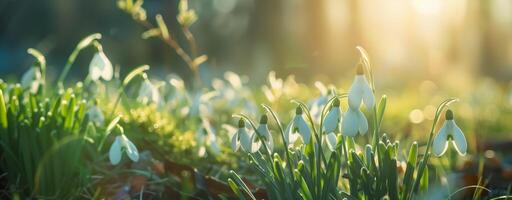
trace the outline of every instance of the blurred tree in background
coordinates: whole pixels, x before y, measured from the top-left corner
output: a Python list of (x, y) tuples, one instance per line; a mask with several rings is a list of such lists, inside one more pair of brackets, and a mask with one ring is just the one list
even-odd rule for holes
[[(362, 1), (324, 0), (318, 1), (296, 0), (214, 0), (208, 1), (190, 0), (190, 7), (197, 11), (200, 19), (190, 28), (196, 37), (200, 51), (208, 55), (208, 62), (201, 69), (208, 74), (219, 75), (227, 69), (254, 77), (263, 77), (269, 70), (275, 70), (280, 74), (296, 74), (298, 80), (309, 81), (315, 79), (335, 81), (353, 74), (340, 74), (340, 68), (352, 69), (357, 61), (357, 55), (354, 49), (356, 45), (363, 45), (372, 56), (377, 71), (392, 76), (406, 76), (412, 79), (433, 79), (444, 76), (445, 72), (464, 73), (473, 76), (488, 76), (506, 84), (512, 76), (512, 1), (504, 0), (477, 1), (461, 0), (446, 2), (439, 0), (404, 0)], [(131, 18), (117, 8), (116, 1), (94, 0), (83, 1), (75, 0), (2, 0), (0, 4), (0, 74), (4, 77), (8, 74), (20, 75), (31, 64), (25, 49), (35, 46), (53, 59), (48, 70), (59, 71), (78, 40), (91, 33), (98, 32), (103, 34), (105, 51), (114, 64), (122, 67), (123, 73), (133, 66), (148, 64), (163, 74), (176, 73), (189, 80), (191, 73), (184, 63), (171, 49), (155, 39), (144, 40), (140, 36), (144, 29), (133, 22)], [(144, 5), (149, 17), (161, 12), (171, 32), (181, 33), (176, 18), (179, 0), (147, 0)], [(84, 74), (93, 51), (80, 55), (72, 73)], [(262, 83), (263, 79), (252, 78), (253, 83)], [(178, 40), (186, 40), (183, 35), (177, 34)], [(414, 78), (409, 75), (414, 72)]]

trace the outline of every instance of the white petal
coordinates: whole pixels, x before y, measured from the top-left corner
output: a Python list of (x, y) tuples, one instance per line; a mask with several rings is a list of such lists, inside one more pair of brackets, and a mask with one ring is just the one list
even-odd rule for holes
[(353, 109), (359, 109), (363, 97), (363, 93), (365, 80), (364, 75), (356, 75), (354, 79), (348, 95), (348, 100), (349, 106)]
[(353, 137), (357, 135), (359, 127), (358, 123), (359, 121), (358, 110), (354, 110), (350, 108), (349, 108), (345, 114), (344, 113), (344, 118), (342, 122), (342, 130), (343, 130), (342, 134), (344, 135)]
[(363, 101), (367, 109), (373, 108), (374, 105), (375, 107), (375, 98), (371, 88), (365, 78), (364, 81), (364, 85), (362, 88), (362, 93)]
[(294, 120), (295, 120), (296, 127), (297, 127), (299, 131), (298, 131), (301, 136), (302, 136), (303, 141), (305, 144), (309, 144), (311, 137), (311, 132), (309, 127), (302, 116), (296, 116)]
[(133, 161), (136, 162), (139, 160), (139, 155), (138, 150), (134, 144), (129, 140), (127, 139), (125, 142), (126, 146), (125, 146), (128, 157)]
[(238, 149), (240, 145), (238, 138), (238, 132), (236, 133), (232, 136), (231, 143), (231, 148), (234, 149), (232, 150), (236, 152)]
[(368, 123), (366, 118), (362, 112), (358, 110), (357, 109), (358, 119), (358, 130), (361, 135), (365, 135), (367, 133), (368, 129)]
[(117, 165), (121, 160), (121, 149), (122, 145), (121, 144), (120, 138), (121, 137), (117, 136), (109, 151), (109, 158), (112, 165)]
[(108, 81), (112, 79), (113, 75), (113, 68), (111, 63), (104, 53), (105, 52), (99, 52), (99, 54), (101, 58), (103, 64), (102, 68), (102, 72), (101, 75), (104, 80)]
[(244, 151), (249, 152), (251, 151), (252, 147), (251, 137), (247, 132), (245, 128), (241, 128), (238, 133), (241, 146)]
[(257, 130), (261, 136), (262, 136), (266, 139), (268, 139), (270, 136), (270, 132), (268, 128), (268, 125), (264, 124), (260, 124), (257, 129)]
[(214, 155), (216, 155), (220, 154), (221, 151), (219, 145), (218, 146), (217, 142), (213, 142), (211, 143), (210, 143), (209, 147), (211, 151)]
[(329, 133), (334, 132), (339, 123), (341, 116), (340, 108), (338, 107), (332, 107), (331, 109), (326, 116), (323, 123), (325, 133)]
[(266, 142), (267, 146), (268, 147), (270, 152), (272, 152), (274, 147), (274, 144), (273, 139), (270, 133)]
[(251, 148), (250, 152), (253, 153), (257, 152), (260, 148), (262, 145), (261, 140), (258, 139), (257, 133), (253, 133), (251, 137)]
[(440, 129), (438, 134), (437, 135), (434, 139), (433, 143), (432, 148), (433, 153), (438, 157), (443, 155), (446, 151), (448, 147), (447, 133), (447, 129), (446, 122), (441, 129)]
[(328, 147), (331, 151), (335, 151), (336, 150), (337, 142), (337, 138), (335, 133), (331, 132), (326, 135), (325, 136), (326, 142)]
[[(453, 123), (453, 130), (452, 134), (453, 138), (452, 142), (455, 148), (460, 155), (463, 156), (467, 153), (467, 142), (464, 135), (462, 131), (456, 124), (454, 120), (447, 120), (449, 121), (453, 121), (450, 123)], [(448, 121), (447, 123), (449, 123)]]

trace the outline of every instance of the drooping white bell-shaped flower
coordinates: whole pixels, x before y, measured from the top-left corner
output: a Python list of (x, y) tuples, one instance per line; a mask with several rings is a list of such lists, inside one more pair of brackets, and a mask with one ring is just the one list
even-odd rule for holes
[(199, 151), (198, 155), (202, 157), (205, 155), (207, 148), (209, 153), (216, 155), (220, 154), (220, 148), (218, 144), (217, 143), (215, 132), (209, 121), (205, 119), (201, 119), (202, 123), (202, 124), (198, 129), (196, 133), (196, 138), (199, 145), (201, 145)]
[(301, 138), (303, 143), (307, 145), (310, 141), (311, 137), (311, 130), (302, 116), (303, 112), (302, 108), (299, 105), (296, 109), (296, 114), (293, 120), (288, 126), (285, 132), (285, 139), (288, 145), (288, 146), (292, 146), (297, 140), (297, 139)]
[(242, 150), (246, 151), (247, 152), (251, 152), (252, 150), (252, 145), (251, 136), (248, 134), (247, 129), (245, 126), (245, 121), (242, 119), (240, 119), (238, 125), (238, 130), (232, 137), (231, 142), (232, 140), (231, 146), (234, 151), (237, 151), (240, 146), (241, 146)]
[(157, 87), (153, 85), (149, 79), (145, 76), (144, 75), (144, 80), (139, 90), (139, 94), (137, 98), (138, 101), (144, 104), (147, 104), (151, 102), (157, 104), (161, 103), (160, 102), (160, 94)]
[(104, 123), (105, 118), (100, 108), (99, 108), (96, 103), (95, 105), (91, 106), (87, 112), (87, 116), (89, 120), (90, 121), (94, 123), (99, 126), (102, 126)]
[(362, 112), (358, 109), (354, 109), (349, 106), (348, 110), (347, 111), (344, 115), (342, 122), (342, 134), (344, 135), (353, 137), (357, 135), (358, 133), (362, 135), (366, 134), (368, 130), (368, 123), (366, 118)]
[(342, 115), (340, 107), (340, 103), (339, 99), (335, 99), (336, 100), (333, 100), (332, 106), (331, 108), (325, 117), (324, 121), (323, 122), (323, 129), (325, 133), (330, 133), (335, 131), (337, 127), (339, 127), (341, 119), (342, 119)]
[(137, 162), (139, 159), (139, 154), (137, 149), (135, 145), (123, 134), (119, 135), (121, 136), (117, 136), (109, 151), (109, 158), (112, 165), (117, 165), (121, 160), (122, 155), (123, 151), (125, 151), (127, 155), (132, 161)]
[(104, 53), (103, 51), (98, 51), (93, 57), (89, 65), (89, 75), (91, 79), (91, 80), (96, 81), (100, 79), (101, 78), (106, 81), (110, 81), (112, 79), (113, 75), (113, 68), (111, 63)]
[(442, 156), (447, 150), (449, 145), (449, 141), (451, 141), (456, 151), (463, 157), (467, 152), (467, 142), (464, 135), (462, 131), (455, 122), (452, 110), (447, 110), (445, 116), (446, 120), (441, 128), (438, 133), (433, 142), (432, 150), (436, 156)]
[(335, 151), (336, 149), (336, 147), (338, 143), (337, 138), (337, 134), (333, 132), (329, 132), (331, 133), (326, 134), (324, 137), (327, 145), (330, 151)]
[(257, 131), (252, 135), (253, 149), (254, 153), (255, 152), (262, 146), (258, 134), (263, 141), (267, 147), (270, 152), (272, 152), (274, 147), (273, 139), (271, 135), (267, 124), (268, 120), (267, 116), (266, 115), (262, 115), (259, 126), (257, 127)]
[(358, 109), (363, 101), (367, 109), (373, 108), (374, 105), (375, 107), (375, 98), (371, 88), (367, 81), (361, 64), (359, 64), (357, 70), (356, 75), (353, 82), (348, 94), (348, 98), (349, 106), (353, 109)]
[(21, 84), (22, 88), (27, 89), (32, 93), (36, 93), (38, 90), (39, 86), (42, 82), (41, 78), (42, 76), (40, 69), (37, 67), (34, 66), (32, 67), (24, 73), (21, 79)]

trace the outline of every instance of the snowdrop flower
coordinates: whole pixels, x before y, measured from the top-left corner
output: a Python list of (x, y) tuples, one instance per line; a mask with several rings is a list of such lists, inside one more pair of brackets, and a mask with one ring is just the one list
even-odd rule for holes
[(256, 152), (262, 146), (258, 136), (258, 132), (265, 143), (269, 151), (272, 152), (274, 147), (273, 139), (271, 135), (267, 124), (268, 120), (267, 116), (266, 115), (262, 115), (261, 117), (259, 126), (257, 128), (257, 132), (255, 132), (252, 136), (253, 148), (253, 152)]
[(450, 139), (454, 147), (457, 152), (462, 156), (466, 155), (467, 149), (467, 142), (463, 133), (457, 125), (454, 120), (454, 116), (452, 110), (447, 110), (445, 116), (446, 120), (439, 132), (435, 138), (432, 146), (434, 154), (437, 156), (442, 156), (446, 151), (448, 147)]
[(103, 125), (105, 119), (103, 114), (101, 110), (97, 105), (97, 102), (95, 102), (93, 106), (91, 106), (87, 112), (87, 116), (89, 120), (99, 126)]
[(123, 149), (132, 161), (137, 162), (139, 159), (139, 154), (137, 149), (135, 145), (123, 134), (119, 135), (121, 136), (117, 136), (109, 151), (109, 158), (112, 165), (117, 165), (121, 160), (122, 154)]
[(321, 96), (313, 100), (310, 105), (311, 105), (311, 107), (310, 112), (315, 122), (319, 123), (321, 116), (323, 107), (327, 104), (329, 99), (331, 95), (329, 91), (322, 82), (317, 81), (314, 85), (319, 89)]
[(104, 53), (104, 52), (100, 50), (93, 57), (93, 58), (90, 63), (89, 68), (89, 73), (91, 80), (96, 81), (100, 79), (101, 78), (106, 81), (108, 81), (112, 79), (113, 75), (113, 68), (111, 63)]
[(335, 132), (340, 127), (340, 123), (342, 116), (340, 115), (342, 115), (340, 107), (340, 103), (339, 99), (334, 99), (332, 105), (331, 109), (326, 116), (323, 123), (323, 128), (326, 134), (325, 138), (328, 146), (331, 151), (334, 151), (337, 144), (337, 138)]
[(344, 115), (342, 122), (342, 134), (344, 135), (353, 137), (357, 135), (357, 133), (364, 135), (368, 130), (368, 123), (366, 118), (362, 112), (358, 109), (354, 109), (349, 106), (348, 110), (347, 111)]
[(234, 151), (237, 151), (240, 146), (243, 148), (241, 149), (247, 152), (251, 152), (252, 150), (252, 145), (251, 136), (248, 134), (247, 129), (245, 126), (245, 121), (242, 119), (240, 119), (238, 125), (238, 131), (233, 135), (231, 140), (232, 142), (232, 146), (231, 146)]
[(357, 68), (356, 76), (355, 77), (349, 92), (348, 97), (349, 106), (353, 109), (359, 109), (360, 106), (362, 101), (363, 101), (367, 109), (372, 108), (375, 104), (375, 98), (371, 88), (370, 87), (365, 77), (363, 69), (361, 64), (359, 64)]
[(220, 148), (217, 142), (213, 127), (211, 127), (211, 124), (206, 119), (202, 119), (202, 124), (196, 133), (196, 137), (199, 144), (202, 145), (199, 150), (198, 156), (203, 157), (205, 154), (207, 149), (205, 148), (208, 148), (209, 152), (216, 155), (220, 154)]
[(142, 103), (145, 104), (152, 102), (157, 104), (160, 103), (160, 95), (157, 87), (153, 85), (149, 79), (148, 80), (147, 76), (143, 76), (144, 78), (144, 80), (140, 88), (139, 93), (137, 100)]
[(285, 139), (288, 146), (292, 146), (297, 140), (297, 139), (301, 138), (303, 143), (308, 144), (310, 141), (311, 137), (311, 133), (310, 129), (302, 116), (303, 112), (302, 108), (299, 105), (296, 110), (296, 114), (293, 120), (288, 126), (285, 132)]
[(41, 83), (42, 82), (41, 77), (41, 72), (39, 68), (34, 66), (24, 73), (21, 80), (21, 84), (22, 88), (27, 89), (32, 93), (36, 93), (38, 90), (39, 86)]

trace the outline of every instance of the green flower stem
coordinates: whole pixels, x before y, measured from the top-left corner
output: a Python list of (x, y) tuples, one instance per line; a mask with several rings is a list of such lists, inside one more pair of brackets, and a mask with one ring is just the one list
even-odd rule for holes
[[(432, 145), (435, 128), (438, 122), (443, 110), (450, 104), (459, 100), (455, 98), (451, 98), (444, 101), (440, 104), (436, 110), (435, 116), (432, 124), (430, 132), (429, 137), (424, 155), (424, 156), (418, 169), (417, 178), (413, 186), (413, 191), (411, 192), (415, 193), (418, 191), (421, 179), (423, 175), (423, 173), (428, 163), (428, 160), (430, 156), (430, 149)], [(414, 195), (410, 195), (411, 197)]]
[(101, 39), (101, 34), (97, 33), (90, 35), (85, 38), (79, 42), (73, 51), (68, 58), (67, 62), (62, 72), (59, 77), (58, 82), (59, 85), (62, 85), (73, 63), (75, 62), (76, 58), (80, 52), (82, 50), (90, 45), (95, 41)]
[[(281, 137), (285, 146), (285, 154), (287, 162), (287, 164), (286, 164), (288, 167), (290, 175), (294, 176), (293, 175), (293, 168), (291, 165), (291, 159), (288, 150), (288, 145), (289, 145), (286, 141), (284, 134), (284, 130), (283, 129), (280, 121), (274, 111), (268, 106), (263, 104), (262, 106), (269, 112), (276, 122), (277, 126), (278, 126)], [(295, 191), (295, 185), (293, 184), (291, 184), (293, 190), (291, 191)]]
[(115, 101), (114, 106), (109, 117), (110, 118), (114, 115), (123, 94), (124, 94), (124, 90), (126, 87), (136, 76), (144, 74), (145, 71), (149, 70), (150, 67), (147, 65), (143, 65), (139, 67), (138, 67), (130, 72), (125, 78), (122, 83), (121, 87), (118, 90), (118, 94)]

